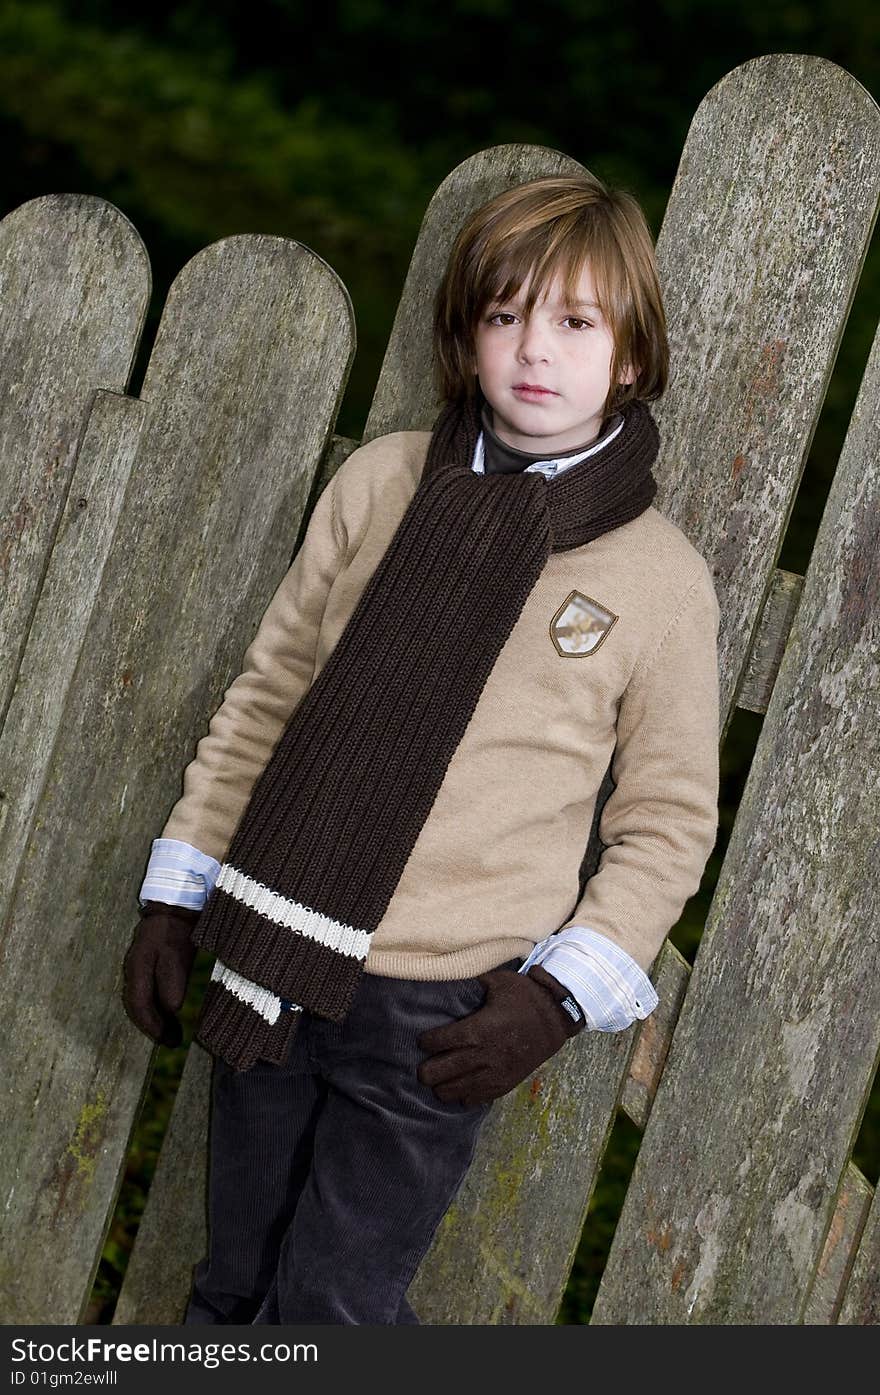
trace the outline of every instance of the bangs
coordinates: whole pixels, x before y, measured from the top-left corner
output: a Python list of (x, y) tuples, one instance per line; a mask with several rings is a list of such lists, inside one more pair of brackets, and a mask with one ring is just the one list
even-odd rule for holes
[(559, 218), (549, 227), (545, 224), (523, 231), (507, 240), (492, 243), (487, 249), (483, 265), (476, 269), (475, 285), (476, 319), (491, 305), (507, 303), (529, 282), (523, 309), (530, 316), (536, 305), (549, 294), (553, 284), (558, 279), (562, 289), (563, 302), (568, 309), (578, 300), (582, 274), (588, 266), (592, 274), (595, 301), (604, 318), (613, 326), (615, 322), (615, 311), (621, 301), (619, 281), (622, 270), (611, 243), (598, 220), (587, 218), (580, 212)]

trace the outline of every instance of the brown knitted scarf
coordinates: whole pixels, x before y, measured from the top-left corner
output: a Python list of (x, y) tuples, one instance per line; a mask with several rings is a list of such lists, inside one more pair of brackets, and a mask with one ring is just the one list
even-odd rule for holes
[(420, 481), (397, 529), (320, 674), (296, 707), (252, 791), (215, 884), (193, 931), (194, 942), (218, 955), (196, 1027), (197, 1040), (240, 1072), (259, 1059), (281, 1062), (303, 1009), (334, 1021), (343, 1020), (354, 996), (373, 933), (380, 923), (491, 670), (551, 552), (577, 548), (643, 513), (658, 487), (651, 470), (660, 442), (648, 406), (637, 400), (623, 406), (624, 428), (601, 450), (548, 479), (539, 472), (477, 474), (471, 469), (484, 399), (479, 391), (474, 401), (445, 407), (435, 424)]

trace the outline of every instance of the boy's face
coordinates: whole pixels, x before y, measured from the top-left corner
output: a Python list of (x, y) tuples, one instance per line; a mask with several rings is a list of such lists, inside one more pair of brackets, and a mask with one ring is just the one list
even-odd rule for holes
[[(578, 284), (574, 304), (563, 304), (563, 289), (558, 276), (536, 305), (528, 322), (522, 315), (530, 277), (508, 303), (489, 303), (480, 317), (476, 333), (474, 366), (483, 393), (493, 409), (494, 429), (503, 442), (528, 452), (546, 451), (549, 456), (594, 440), (601, 430), (603, 405), (609, 390), (613, 337), (598, 307), (591, 271), (586, 265)], [(628, 368), (622, 382), (632, 382), (633, 372)], [(544, 392), (530, 392), (522, 385), (543, 388)]]

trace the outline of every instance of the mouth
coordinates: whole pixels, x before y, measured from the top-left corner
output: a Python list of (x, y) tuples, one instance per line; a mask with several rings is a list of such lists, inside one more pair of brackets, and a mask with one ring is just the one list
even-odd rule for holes
[(515, 384), (512, 390), (519, 397), (536, 400), (547, 398), (558, 395), (552, 390), (535, 385), (525, 383)]

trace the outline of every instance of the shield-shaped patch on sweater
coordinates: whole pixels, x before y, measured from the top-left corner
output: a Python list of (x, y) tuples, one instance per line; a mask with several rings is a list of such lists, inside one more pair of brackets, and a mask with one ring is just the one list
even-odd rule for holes
[(556, 612), (550, 624), (550, 634), (557, 651), (562, 655), (582, 656), (594, 653), (602, 643), (619, 617), (592, 598), (573, 590)]

